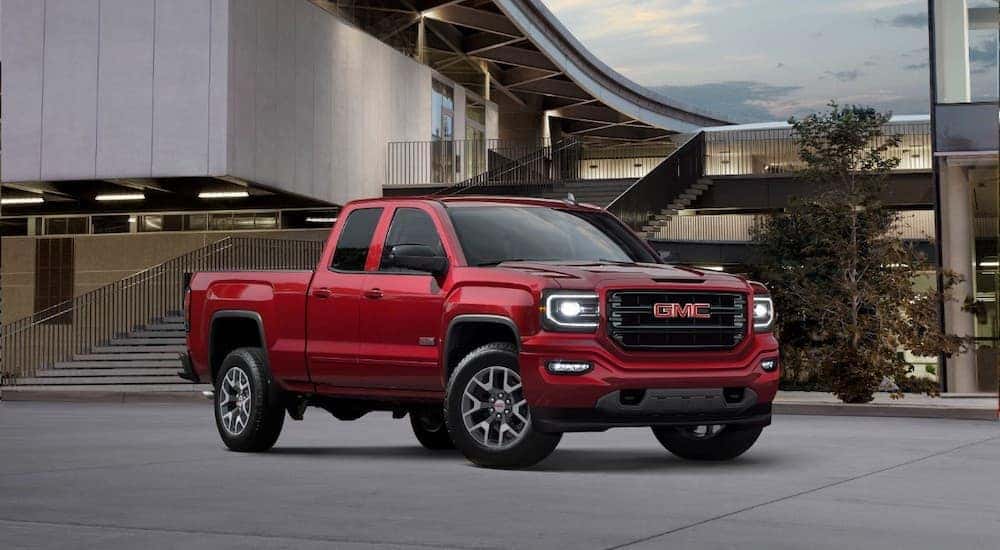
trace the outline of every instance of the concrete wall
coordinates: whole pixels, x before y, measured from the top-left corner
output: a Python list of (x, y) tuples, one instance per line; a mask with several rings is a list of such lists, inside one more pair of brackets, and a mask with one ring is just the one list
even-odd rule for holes
[(399, 53), (383, 43), (304, 0), (246, 0), (230, 4), (230, 45), (229, 162), (231, 175), (340, 204), (355, 198), (380, 196), (386, 172), (386, 144), (390, 141), (430, 140), (431, 69)]
[(227, 31), (229, 0), (2, 0), (2, 29), (4, 118), (3, 122), (2, 181), (17, 181), (224, 174), (226, 161)]
[[(141, 270), (209, 244), (229, 235), (243, 237), (278, 238), (309, 240), (324, 240), (330, 229), (310, 230), (289, 230), (250, 232), (176, 232), (74, 236), (74, 251), (75, 260), (74, 293), (79, 295), (125, 277)], [(3, 321), (8, 322), (32, 314), (34, 305), (35, 263), (35, 248), (38, 237), (4, 237), (0, 243), (2, 250), (2, 275)]]

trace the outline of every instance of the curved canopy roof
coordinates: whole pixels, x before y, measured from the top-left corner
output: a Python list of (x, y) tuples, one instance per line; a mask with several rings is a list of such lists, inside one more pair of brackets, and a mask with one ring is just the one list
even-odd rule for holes
[(655, 141), (673, 133), (689, 132), (708, 126), (725, 125), (726, 121), (664, 97), (631, 81), (596, 58), (571, 34), (539, 0), (359, 0), (335, 3), (324, 0), (313, 0), (318, 4), (352, 21), (387, 43), (426, 63), (446, 76), (471, 89), (493, 97), (501, 94), (513, 102), (531, 109), (540, 109), (561, 120), (562, 133), (576, 136), (631, 141)]

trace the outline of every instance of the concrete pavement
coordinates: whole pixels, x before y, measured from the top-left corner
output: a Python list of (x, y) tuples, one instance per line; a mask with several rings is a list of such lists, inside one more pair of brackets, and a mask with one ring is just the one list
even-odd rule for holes
[(387, 414), (374, 414), (356, 422), (339, 422), (320, 410), (310, 410), (303, 422), (289, 421), (273, 453), (243, 456), (221, 448), (207, 404), (107, 404), (0, 402), (0, 547), (7, 548), (376, 548), (777, 548), (994, 549), (1000, 547), (1000, 427), (996, 422), (890, 418), (778, 416), (752, 451), (732, 464), (692, 464), (670, 457), (645, 429), (567, 435), (554, 455), (531, 471), (509, 472), (476, 468), (454, 453), (431, 453), (417, 446), (406, 421), (392, 421)]

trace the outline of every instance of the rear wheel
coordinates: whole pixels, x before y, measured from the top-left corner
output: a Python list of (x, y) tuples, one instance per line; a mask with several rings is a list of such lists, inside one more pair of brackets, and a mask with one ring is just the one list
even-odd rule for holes
[(256, 348), (239, 348), (228, 354), (219, 370), (215, 386), (215, 415), (218, 431), (225, 445), (232, 450), (242, 452), (259, 452), (269, 450), (278, 439), (283, 425), (285, 409), (281, 403), (279, 394), (268, 374), (263, 350)]
[(717, 461), (731, 460), (741, 455), (751, 448), (762, 432), (763, 426), (745, 426), (701, 425), (696, 426), (673, 428), (653, 428), (653, 432), (658, 441), (669, 451), (679, 457), (690, 460)]
[(451, 377), (447, 390), (445, 417), (451, 439), (469, 460), (479, 465), (498, 468), (523, 468), (533, 465), (547, 457), (558, 445), (562, 435), (538, 432), (534, 429), (519, 373), (516, 347), (507, 343), (492, 343), (477, 348), (464, 357)]
[(409, 413), (412, 429), (417, 439), (423, 447), (432, 450), (447, 450), (456, 448), (447, 430), (442, 410), (414, 410)]

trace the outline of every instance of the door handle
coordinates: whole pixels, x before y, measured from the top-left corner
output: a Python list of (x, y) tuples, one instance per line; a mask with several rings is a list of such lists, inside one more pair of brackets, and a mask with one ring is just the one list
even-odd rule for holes
[(371, 299), (379, 299), (383, 297), (383, 292), (377, 288), (365, 290), (364, 295), (365, 297)]
[(319, 288), (313, 290), (313, 296), (319, 299), (329, 299), (332, 295), (332, 290), (328, 288)]

